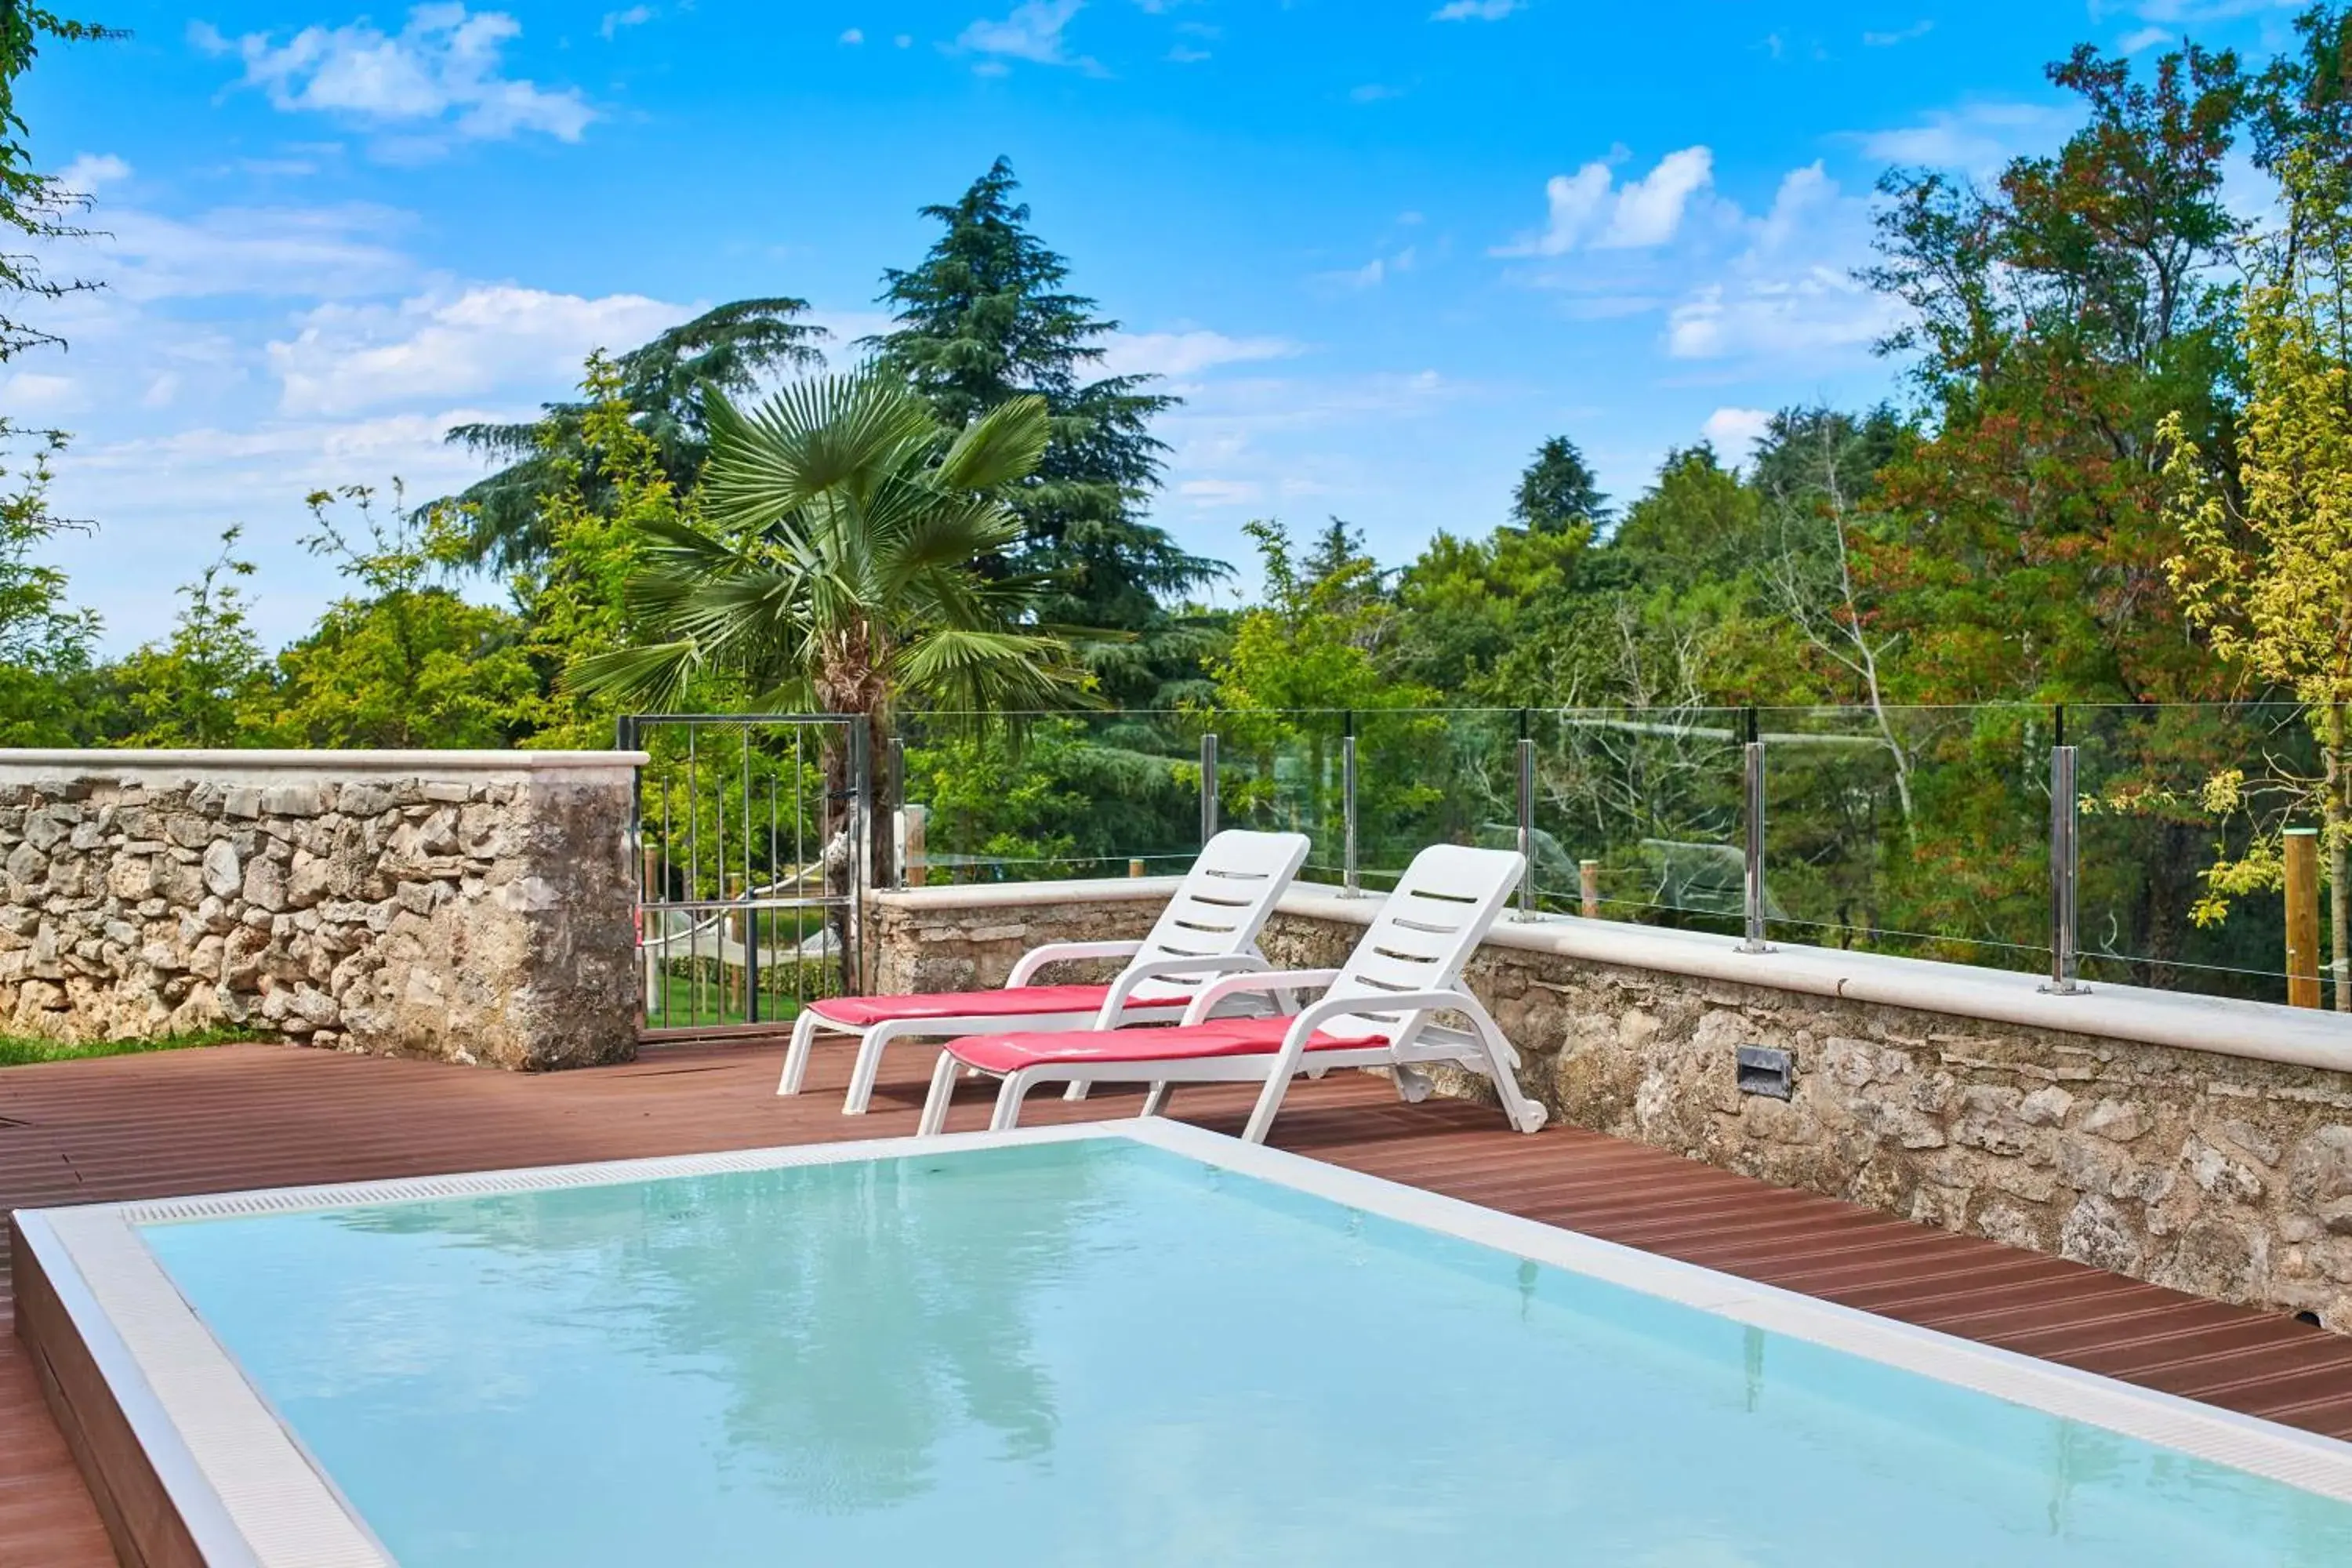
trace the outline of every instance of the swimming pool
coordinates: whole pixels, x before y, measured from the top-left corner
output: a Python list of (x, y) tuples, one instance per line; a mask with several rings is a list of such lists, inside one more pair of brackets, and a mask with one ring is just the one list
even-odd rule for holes
[(1157, 1121), (56, 1211), (19, 1216), (19, 1228), (199, 1548), (215, 1563), (472, 1564), (881, 1563), (1833, 1564), (2333, 1563), (2352, 1561), (2352, 1447), (1910, 1328)]

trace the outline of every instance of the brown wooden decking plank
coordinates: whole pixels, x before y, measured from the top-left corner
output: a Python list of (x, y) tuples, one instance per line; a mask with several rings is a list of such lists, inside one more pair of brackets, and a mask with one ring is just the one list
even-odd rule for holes
[[(533, 1077), (265, 1047), (227, 1047), (0, 1071), (0, 1205), (101, 1200), (722, 1149), (896, 1137), (911, 1131), (928, 1083), (929, 1052), (894, 1052), (868, 1116), (839, 1114), (850, 1053), (820, 1050), (806, 1094), (775, 1097), (781, 1044), (740, 1041), (659, 1047), (635, 1065)], [(1339, 1073), (1293, 1090), (1276, 1126), (1277, 1145), (1465, 1200), (1918, 1321), (1974, 1325), (1987, 1342), (2025, 1342), (2055, 1334), (2059, 1361), (2141, 1365), (2140, 1382), (2215, 1390), (2214, 1402), (2336, 1435), (2352, 1435), (2352, 1344), (2319, 1331), (1747, 1178), (1579, 1128), (1513, 1134), (1493, 1108), (1459, 1102), (1401, 1103), (1384, 1081)], [(95, 1518), (13, 1337), (0, 1342), (0, 1444), (11, 1474), (0, 1489), (0, 1563), (79, 1563), (106, 1561)], [(1256, 1096), (1247, 1086), (1192, 1086), (1175, 1097), (1180, 1117), (1223, 1131), (1238, 1131)], [(1023, 1120), (1038, 1124), (1131, 1115), (1136, 1094), (1104, 1092), (1074, 1106), (1045, 1094), (1028, 1100)], [(971, 1088), (960, 1098), (951, 1128), (984, 1127), (992, 1098)]]

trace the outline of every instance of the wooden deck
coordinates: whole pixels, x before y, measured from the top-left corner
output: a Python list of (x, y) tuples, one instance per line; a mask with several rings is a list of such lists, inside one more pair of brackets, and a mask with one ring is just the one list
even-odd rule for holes
[[(1296, 1152), (1603, 1237), (2339, 1437), (2352, 1438), (2352, 1342), (2288, 1319), (2214, 1304), (2061, 1260), (1944, 1234), (1854, 1206), (1747, 1180), (1660, 1151), (1570, 1129), (1518, 1137), (1492, 1111), (1452, 1102), (1402, 1106), (1378, 1079), (1349, 1074), (1298, 1089), (1286, 1106), (1273, 1141)], [(664, 1046), (632, 1066), (534, 1077), (258, 1045), (0, 1070), (0, 1209), (888, 1135), (912, 1131), (929, 1053), (902, 1049), (865, 1119), (838, 1114), (848, 1053), (821, 1050), (809, 1095), (774, 1099), (778, 1045)], [(44, 1407), (19, 1341), (0, 1332), (0, 1563), (14, 1568), (111, 1562), (96, 1512)], [(1249, 1097), (1218, 1085), (1178, 1096), (1176, 1112), (1218, 1131), (1237, 1131)], [(1030, 1121), (1070, 1120), (1089, 1110), (1042, 1099)], [(959, 1131), (985, 1124), (977, 1093), (950, 1125)], [(1128, 1114), (1133, 1100), (1105, 1093), (1090, 1114)], [(11, 1297), (0, 1273), (0, 1329), (7, 1328)]]

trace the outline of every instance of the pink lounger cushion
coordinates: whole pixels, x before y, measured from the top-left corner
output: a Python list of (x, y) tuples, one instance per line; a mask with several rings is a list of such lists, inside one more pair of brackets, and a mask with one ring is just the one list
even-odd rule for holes
[[(1269, 1054), (1279, 1048), (1293, 1019), (1277, 1017), (1223, 1020), (1178, 1027), (1066, 1033), (1034, 1032), (964, 1037), (946, 1047), (960, 1060), (991, 1073), (1007, 1074), (1035, 1066), (1149, 1062)], [(1384, 1037), (1342, 1037), (1318, 1031), (1308, 1040), (1308, 1050), (1372, 1047), (1386, 1044)]]
[[(1099, 1009), (1110, 993), (1108, 984), (1061, 984), (1014, 987), (967, 992), (828, 998), (810, 1004), (811, 1010), (828, 1022), (860, 1029), (885, 1023), (977, 1016), (1015, 1018), (1030, 1016), (1092, 1013)], [(1189, 1004), (1186, 996), (1129, 1000), (1128, 1010), (1132, 1013), (1180, 1012)]]

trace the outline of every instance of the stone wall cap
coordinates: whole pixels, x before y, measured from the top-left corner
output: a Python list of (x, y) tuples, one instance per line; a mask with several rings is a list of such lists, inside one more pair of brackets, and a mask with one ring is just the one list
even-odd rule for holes
[(911, 912), (998, 908), (1033, 908), (1057, 905), (1170, 900), (1184, 879), (1180, 875), (1137, 878), (1077, 879), (1024, 882), (969, 883), (893, 889), (876, 889), (871, 898), (879, 908)]
[[(1895, 955), (1777, 942), (1764, 954), (1742, 953), (1731, 936), (1548, 914), (1525, 922), (1507, 914), (1486, 939), (1491, 944), (1704, 980), (1895, 1006), (1983, 1021), (2352, 1072), (2352, 1016), (2095, 981), (2081, 994), (2057, 995), (2041, 990), (2043, 975)], [(1132, 901), (1170, 897), (1180, 877), (960, 885), (877, 893), (876, 901), (887, 908), (944, 910)], [(1352, 897), (1328, 883), (1296, 882), (1277, 907), (1287, 915), (1368, 925), (1382, 900), (1372, 892)]]
[[(1486, 939), (1492, 944), (1712, 981), (1853, 1000), (2036, 1028), (2352, 1072), (2352, 1015), (2100, 982), (2074, 995), (2042, 992), (2043, 975), (1904, 956), (1775, 942), (1767, 953), (1742, 953), (1735, 937), (1548, 913), (1525, 922), (1507, 914)], [(1286, 913), (1366, 925), (1381, 902), (1376, 897), (1348, 898), (1338, 889), (1300, 882), (1278, 906)]]
[(221, 773), (291, 773), (317, 775), (410, 776), (447, 773), (539, 774), (555, 773), (626, 772), (648, 762), (646, 752), (628, 751), (419, 750), (227, 750), (84, 749), (57, 750), (0, 748), (0, 784), (16, 784), (71, 775), (108, 777), (162, 774), (178, 777)]

